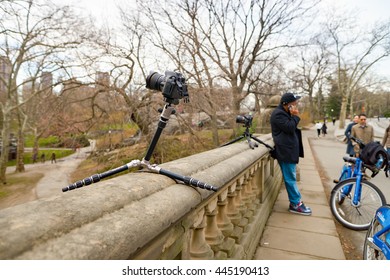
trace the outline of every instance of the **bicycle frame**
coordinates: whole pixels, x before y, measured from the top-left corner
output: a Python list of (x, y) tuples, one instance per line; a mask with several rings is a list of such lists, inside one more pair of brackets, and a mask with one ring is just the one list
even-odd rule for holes
[(345, 156), (343, 158), (346, 163), (344, 165), (342, 169), (342, 172), (339, 178), (339, 182), (340, 181), (358, 176), (360, 171), (361, 171), (362, 163), (361, 159), (352, 157)]
[(380, 223), (383, 228), (372, 236), (367, 238), (367, 244), (374, 249), (382, 252), (386, 259), (390, 260), (390, 206), (386, 205), (379, 208), (376, 212), (373, 222), (376, 220)]
[(352, 163), (347, 163), (343, 166), (341, 174), (339, 178), (339, 181), (346, 180), (344, 179), (352, 178), (353, 174), (354, 174), (354, 170), (353, 165)]
[[(362, 166), (362, 162), (359, 158), (355, 158), (355, 160), (354, 169), (352, 164), (349, 161), (348, 166), (345, 170), (344, 168), (341, 176), (346, 175), (345, 179), (350, 178), (356, 177), (356, 188), (354, 193), (353, 198), (351, 201), (352, 205), (357, 206), (359, 206), (360, 202), (361, 194), (361, 182), (363, 178)], [(347, 197), (350, 193), (352, 189), (352, 185), (349, 185), (343, 188), (342, 194)]]

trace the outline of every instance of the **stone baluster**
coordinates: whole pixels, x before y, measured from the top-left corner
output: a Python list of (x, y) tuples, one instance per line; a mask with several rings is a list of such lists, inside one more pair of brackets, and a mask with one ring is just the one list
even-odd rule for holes
[(227, 215), (230, 220), (234, 225), (238, 225), (241, 218), (241, 216), (240, 212), (238, 208), (239, 206), (239, 202), (237, 198), (238, 194), (237, 189), (236, 191), (237, 184), (235, 181), (233, 184), (228, 187), (228, 191), (227, 198), (228, 202), (227, 207)]
[(248, 210), (246, 216), (249, 220), (251, 222), (252, 222), (254, 214), (255, 214), (258, 204), (256, 204), (256, 194), (254, 189), (255, 181), (255, 175), (256, 165), (255, 165), (250, 168), (250, 169), (248, 173), (248, 178), (247, 189), (248, 199), (247, 206)]
[(222, 232), (225, 237), (230, 236), (233, 230), (233, 225), (231, 221), (228, 216), (228, 206), (227, 208), (228, 202), (228, 193), (232, 192), (228, 188), (224, 191), (218, 195), (218, 206), (217, 223), (218, 227)]
[[(222, 252), (226, 253), (226, 258), (231, 258), (235, 251), (235, 240), (229, 236), (233, 235), (232, 234), (235, 227), (228, 216), (228, 202), (229, 200), (228, 195), (232, 193), (234, 194), (235, 187), (235, 185), (231, 187), (230, 187), (218, 195), (218, 205), (217, 224), (219, 228), (222, 232), (224, 236), (224, 240), (220, 247)], [(234, 205), (232, 206), (233, 211), (234, 213)], [(235, 212), (238, 213), (237, 209)], [(234, 188), (232, 192), (232, 187)]]
[(248, 205), (251, 209), (256, 199), (256, 193), (254, 189), (255, 181), (255, 174), (258, 167), (257, 168), (257, 163), (250, 168), (250, 169), (248, 173), (248, 177), (247, 192), (249, 199), (250, 204)]
[(262, 202), (262, 197), (264, 184), (263, 180), (264, 170), (264, 160), (262, 160), (257, 163), (257, 167), (255, 172), (253, 188), (253, 192), (254, 192), (256, 197), (255, 202), (256, 206), (259, 207)]
[(240, 180), (236, 180), (232, 185), (228, 187), (228, 207), (227, 215), (233, 224), (234, 225), (233, 230), (231, 237), (235, 239), (236, 243), (241, 239), (243, 232), (243, 228), (239, 226), (241, 225), (240, 224), (243, 219), (241, 211), (242, 212), (243, 212), (244, 206), (241, 200), (241, 192), (240, 194), (241, 189), (240, 184)]
[(244, 197), (243, 190), (243, 184), (245, 180), (245, 178), (243, 175), (237, 179), (236, 191), (236, 195), (237, 194), (235, 198), (236, 204), (237, 209), (243, 214), (245, 211), (245, 205), (243, 201), (243, 195)]
[(238, 243), (243, 231), (244, 233), (249, 223), (247, 216), (246, 218), (247, 212), (247, 208), (246, 204), (247, 198), (247, 194), (245, 193), (245, 189), (247, 182), (247, 172), (242, 175), (242, 176), (238, 178), (237, 190), (237, 194), (238, 194), (236, 198), (240, 197), (240, 204), (238, 208), (240, 212), (242, 217), (240, 220), (238, 225), (241, 229), (242, 230), (235, 229), (240, 235), (237, 241)]
[(226, 259), (226, 253), (220, 252), (221, 248), (220, 247), (224, 239), (224, 236), (219, 228), (217, 223), (218, 205), (217, 206), (218, 201), (218, 197), (217, 196), (206, 205), (206, 221), (207, 221), (205, 229), (205, 238), (208, 244), (209, 244), (215, 255), (215, 258), (220, 259)]
[(205, 210), (203, 209), (198, 212), (196, 218), (195, 216), (194, 222), (192, 228), (192, 233), (190, 245), (190, 259), (199, 260), (210, 259), (214, 259), (214, 253), (211, 249), (209, 245), (206, 241), (205, 236), (204, 229), (206, 226)]
[(246, 210), (244, 214), (244, 216), (248, 221), (248, 223), (252, 222), (254, 213), (254, 207), (253, 203), (254, 199), (254, 196), (252, 192), (252, 178), (253, 168), (251, 167), (245, 174), (245, 180), (243, 186), (243, 188), (245, 192), (245, 205)]

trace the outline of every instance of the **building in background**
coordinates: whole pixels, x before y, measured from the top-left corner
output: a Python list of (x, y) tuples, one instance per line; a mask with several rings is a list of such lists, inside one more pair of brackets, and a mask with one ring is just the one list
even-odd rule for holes
[(110, 85), (110, 76), (108, 72), (100, 72), (100, 71), (96, 73), (95, 81), (96, 83), (96, 87), (105, 89), (104, 88), (108, 89)]
[(40, 81), (40, 90), (43, 92), (51, 94), (53, 93), (53, 76), (51, 72), (42, 72), (42, 75)]

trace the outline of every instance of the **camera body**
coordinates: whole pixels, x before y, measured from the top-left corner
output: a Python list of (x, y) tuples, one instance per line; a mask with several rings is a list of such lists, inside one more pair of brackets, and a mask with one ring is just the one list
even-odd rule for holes
[(236, 123), (239, 123), (244, 124), (245, 127), (250, 127), (252, 125), (253, 117), (252, 115), (243, 115), (245, 116), (238, 115), (236, 118)]
[(172, 71), (165, 71), (165, 75), (160, 74), (157, 72), (151, 71), (146, 79), (146, 88), (161, 91), (166, 102), (174, 104), (178, 104), (180, 99), (184, 98), (185, 103), (189, 102), (189, 97), (186, 83), (185, 79), (181, 73)]

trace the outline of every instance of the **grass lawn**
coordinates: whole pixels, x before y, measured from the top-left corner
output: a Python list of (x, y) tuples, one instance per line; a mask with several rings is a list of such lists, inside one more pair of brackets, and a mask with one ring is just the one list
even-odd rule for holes
[[(45, 160), (51, 160), (52, 153), (55, 153), (56, 157), (56, 159), (62, 158), (70, 155), (74, 153), (75, 152), (71, 149), (41, 149), (38, 156), (37, 161), (38, 162), (40, 162), (42, 154), (43, 155), (44, 155)], [(25, 151), (24, 156), (24, 161), (23, 159), (24, 164), (32, 164), (33, 162), (32, 156), (33, 158), (32, 152), (28, 151)], [(8, 166), (15, 166), (16, 164), (16, 160), (12, 160), (8, 162)]]

